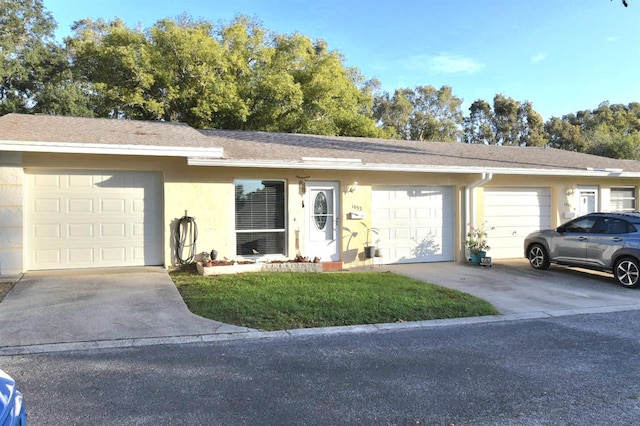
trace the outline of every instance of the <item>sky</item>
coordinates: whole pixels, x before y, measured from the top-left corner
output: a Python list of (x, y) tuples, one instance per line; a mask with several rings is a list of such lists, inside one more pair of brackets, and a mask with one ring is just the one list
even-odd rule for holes
[(625, 8), (618, 0), (133, 0), (43, 0), (44, 8), (51, 13), (58, 24), (57, 39), (70, 35), (73, 22), (84, 18), (112, 20), (119, 16), (129, 27), (149, 28), (158, 20), (186, 14), (197, 19), (227, 23), (240, 14), (259, 19), (265, 28), (280, 34), (300, 33), (314, 39), (325, 39), (329, 49), (338, 51), (345, 57), (345, 65), (358, 68), (366, 78), (378, 78), (383, 90), (391, 93), (396, 89), (429, 85), (439, 88), (444, 85), (452, 87), (454, 95), (464, 100), (462, 108), (466, 116), (472, 101), (482, 99), (490, 103), (498, 93), (521, 102), (529, 100), (544, 119), (596, 108), (601, 102), (620, 103), (640, 102), (640, 0), (628, 0), (629, 7)]

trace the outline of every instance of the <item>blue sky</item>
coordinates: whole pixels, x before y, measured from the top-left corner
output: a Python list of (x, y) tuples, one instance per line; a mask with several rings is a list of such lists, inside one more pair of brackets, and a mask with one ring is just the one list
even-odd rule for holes
[(44, 5), (58, 23), (58, 37), (69, 35), (72, 22), (85, 18), (112, 20), (119, 16), (130, 28), (139, 25), (146, 28), (163, 18), (173, 18), (184, 13), (215, 22), (229, 22), (239, 14), (256, 17), (270, 30), (285, 34), (298, 32), (307, 36), (326, 40), (330, 49), (339, 51), (345, 56), (347, 65), (356, 67), (368, 78), (376, 77), (387, 91), (420, 85), (451, 86), (455, 96), (464, 99), (463, 112), (467, 115), (469, 106), (476, 98), (491, 102), (496, 92), (523, 102), (527, 99), (545, 119), (585, 109), (594, 109), (603, 101), (627, 104), (640, 99), (640, 0), (629, 0), (629, 8), (624, 8), (619, 0), (287, 0), (43, 0)]

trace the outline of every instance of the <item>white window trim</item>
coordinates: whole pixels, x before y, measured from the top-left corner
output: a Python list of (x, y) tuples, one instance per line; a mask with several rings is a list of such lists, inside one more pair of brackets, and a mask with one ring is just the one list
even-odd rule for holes
[[(233, 208), (233, 243), (234, 257), (242, 259), (261, 259), (267, 261), (275, 259), (281, 259), (285, 257), (288, 252), (288, 184), (286, 179), (274, 178), (265, 178), (247, 177), (245, 178), (234, 178), (233, 183), (234, 190), (233, 193), (233, 200), (232, 204)], [(237, 237), (238, 233), (249, 233), (257, 231), (255, 230), (240, 230), (236, 229), (236, 193), (235, 189), (238, 181), (265, 181), (263, 180), (282, 182), (284, 187), (284, 198), (283, 202), (284, 206), (284, 228), (279, 228), (260, 230), (260, 232), (283, 232), (284, 236), (284, 240), (283, 253), (262, 254), (250, 255), (237, 254)]]

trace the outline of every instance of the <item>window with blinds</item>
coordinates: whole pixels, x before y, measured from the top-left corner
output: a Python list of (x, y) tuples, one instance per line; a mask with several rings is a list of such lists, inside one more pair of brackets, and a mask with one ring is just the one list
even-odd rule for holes
[(626, 188), (611, 188), (610, 203), (611, 211), (616, 212), (632, 212), (636, 211), (636, 203), (635, 188), (631, 187)]
[(280, 254), (285, 254), (285, 182), (280, 180), (235, 180), (235, 217), (236, 251), (237, 255)]

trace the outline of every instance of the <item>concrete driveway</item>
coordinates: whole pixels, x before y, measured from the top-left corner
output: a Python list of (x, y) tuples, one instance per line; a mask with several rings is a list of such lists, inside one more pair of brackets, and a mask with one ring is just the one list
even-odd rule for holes
[(160, 338), (176, 336), (187, 336), (249, 331), (249, 329), (225, 324), (196, 316), (189, 311), (165, 270), (159, 267), (119, 268), (33, 272), (25, 274), (0, 304), (0, 348), (78, 342), (108, 341), (147, 338)]
[[(253, 330), (205, 319), (190, 313), (166, 271), (159, 267), (32, 272), (25, 274), (0, 304), (0, 353), (28, 353), (31, 347), (41, 347), (35, 351), (59, 350), (56, 347), (104, 347), (140, 345), (145, 342), (156, 343), (218, 338), (235, 333), (253, 334)], [(365, 270), (389, 271), (469, 293), (489, 301), (503, 314), (512, 314), (511, 318), (551, 316), (634, 309), (640, 309), (640, 290), (619, 287), (611, 275), (553, 266), (547, 271), (533, 270), (525, 260), (497, 260), (491, 268), (450, 262), (421, 264), (387, 265)]]
[(615, 278), (610, 274), (552, 265), (549, 270), (536, 270), (531, 267), (526, 259), (496, 260), (492, 267), (483, 267), (466, 263), (459, 264), (450, 262), (418, 264), (386, 265), (374, 270), (386, 270), (446, 287), (463, 291), (489, 301), (503, 314), (545, 313), (554, 316), (575, 313), (602, 312), (625, 309), (640, 309), (640, 289), (628, 289), (617, 284)]

